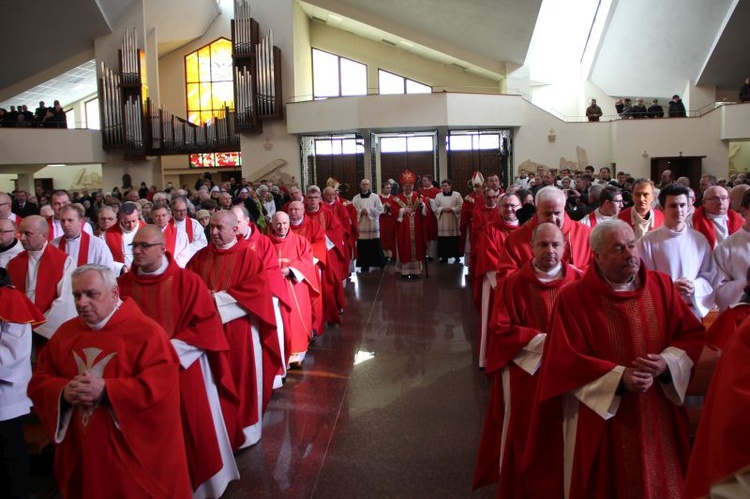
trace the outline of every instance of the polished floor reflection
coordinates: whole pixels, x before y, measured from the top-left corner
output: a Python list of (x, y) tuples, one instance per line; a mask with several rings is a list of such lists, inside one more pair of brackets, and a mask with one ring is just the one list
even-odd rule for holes
[(472, 495), (471, 482), (489, 384), (476, 365), (474, 349), (478, 317), (471, 303), (470, 293), (464, 286), (464, 266), (429, 263), (430, 278), (408, 281), (395, 276), (392, 267), (353, 276), (347, 284), (349, 304), (340, 326), (330, 328), (314, 342), (302, 369), (290, 372), (285, 386), (274, 394), (264, 420), (263, 437), (257, 445), (236, 455), (242, 479), (229, 487), (224, 497), (357, 498), (401, 497), (410, 498), (495, 497), (492, 486)]

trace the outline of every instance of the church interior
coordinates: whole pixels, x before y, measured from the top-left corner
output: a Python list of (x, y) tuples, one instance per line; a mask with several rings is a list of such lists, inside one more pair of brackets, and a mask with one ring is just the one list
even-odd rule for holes
[[(63, 2), (12, 0), (0, 3), (5, 26), (0, 32), (3, 50), (0, 77), (0, 109), (59, 100), (67, 118), (65, 127), (0, 126), (0, 191), (112, 191), (127, 179), (135, 185), (192, 186), (207, 170), (218, 180), (270, 180), (276, 184), (324, 187), (332, 177), (343, 185), (342, 196), (352, 199), (362, 178), (371, 178), (374, 192), (406, 168), (438, 180), (450, 178), (461, 195), (469, 194), (472, 173), (496, 174), (507, 187), (521, 170), (603, 168), (657, 181), (668, 167), (696, 180), (707, 173), (721, 178), (750, 171), (750, 106), (738, 103), (737, 91), (750, 73), (746, 36), (750, 0), (681, 1), (589, 0), (366, 1), (362, 0), (72, 0)], [(222, 497), (494, 497), (496, 487), (471, 488), (490, 382), (477, 363), (479, 321), (464, 265), (427, 263), (428, 275), (414, 281), (399, 280), (393, 269), (353, 274), (344, 285), (349, 305), (340, 323), (314, 339), (303, 369), (289, 370), (284, 387), (276, 391), (265, 414), (261, 442), (236, 454), (241, 479), (232, 483)], [(618, 98), (639, 98), (668, 105), (679, 94), (688, 112), (684, 119), (621, 119), (614, 106)], [(50, 445), (41, 434), (29, 434), (34, 497), (55, 497)], [(258, 87), (243, 80), (244, 60), (236, 42), (245, 35), (265, 48), (244, 58), (264, 61), (265, 77)], [(584, 112), (594, 98), (603, 110), (601, 120), (589, 122)], [(244, 112), (242, 97), (253, 100)]]

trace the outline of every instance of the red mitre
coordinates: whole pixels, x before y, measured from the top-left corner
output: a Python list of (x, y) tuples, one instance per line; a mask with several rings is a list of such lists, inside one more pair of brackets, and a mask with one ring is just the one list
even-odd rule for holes
[(412, 185), (416, 184), (417, 177), (416, 177), (415, 173), (407, 169), (402, 172), (399, 177), (399, 182), (401, 186), (408, 184)]

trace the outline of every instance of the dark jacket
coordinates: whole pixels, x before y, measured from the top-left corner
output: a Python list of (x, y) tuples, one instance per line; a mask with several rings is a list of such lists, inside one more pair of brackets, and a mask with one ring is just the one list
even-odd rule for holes
[(669, 104), (669, 109), (668, 113), (669, 117), (686, 117), (686, 110), (684, 105), (681, 99), (677, 99), (677, 101), (672, 100)]

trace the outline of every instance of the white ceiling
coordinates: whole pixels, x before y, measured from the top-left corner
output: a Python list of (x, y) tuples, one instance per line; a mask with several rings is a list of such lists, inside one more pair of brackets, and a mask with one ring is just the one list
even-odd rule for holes
[(666, 96), (684, 93), (686, 78), (696, 81), (703, 65), (707, 59), (714, 41), (733, 0), (683, 0), (679, 2), (644, 0), (620, 0), (613, 5), (611, 18), (601, 42), (591, 74), (590, 79), (606, 93), (615, 96), (647, 95)]
[[(683, 92), (686, 78), (723, 89), (737, 89), (750, 71), (750, 53), (747, 49), (747, 27), (750, 22), (750, 0), (615, 0), (589, 78), (610, 95), (645, 95), (664, 96)], [(310, 18), (358, 35), (396, 45), (400, 48), (498, 80), (524, 63), (543, 0), (306, 0), (300, 4)], [(105, 35), (134, 0), (2, 0), (0, 4), (0, 17), (5, 21), (0, 36), (0, 46), (23, 49), (3, 50), (0, 62), (0, 98), (15, 105), (22, 101), (31, 107), (41, 100), (73, 102), (67, 96), (77, 86), (83, 88), (76, 78), (91, 69), (91, 64), (60, 69), (73, 71), (57, 77), (59, 85), (34, 89), (32, 94), (3, 94), (3, 90), (66, 60), (73, 60), (82, 53), (92, 50), (94, 37)], [(216, 0), (145, 0), (148, 21), (159, 27), (160, 54), (172, 50), (204, 33), (220, 12)], [(41, 21), (45, 22), (46, 29), (28, 32)], [(576, 10), (575, 0), (544, 0), (570, 3), (570, 8)]]

